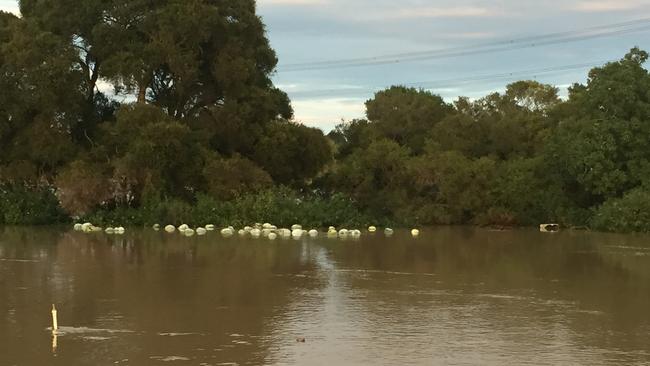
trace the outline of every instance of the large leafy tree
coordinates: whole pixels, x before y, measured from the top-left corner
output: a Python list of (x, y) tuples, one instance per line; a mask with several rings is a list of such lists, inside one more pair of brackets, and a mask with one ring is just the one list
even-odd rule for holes
[(574, 197), (582, 197), (581, 205), (588, 206), (601, 203), (611, 197), (619, 197), (626, 191), (650, 180), (650, 150), (647, 145), (650, 138), (650, 75), (643, 65), (648, 59), (648, 53), (635, 48), (621, 60), (592, 70), (586, 85), (576, 85), (571, 88), (569, 102), (560, 108), (557, 113), (560, 123), (547, 150), (548, 159), (556, 162), (555, 166), (559, 168), (566, 185)]
[(0, 144), (2, 151), (0, 158), (0, 166), (4, 165), (4, 171), (15, 171), (16, 165), (31, 166), (33, 177), (53, 175), (57, 168), (71, 159), (74, 155), (77, 148), (71, 132), (82, 120), (80, 105), (83, 96), (78, 87), (83, 76), (79, 70), (70, 66), (76, 57), (74, 47), (51, 33), (42, 31), (37, 24), (31, 21), (20, 19), (5, 13), (0, 13)]
[(427, 91), (403, 87), (394, 87), (377, 93), (374, 98), (366, 102), (367, 116), (372, 125), (382, 136), (410, 149), (414, 153), (422, 152), (425, 145), (427, 134), (434, 126), (453, 111), (452, 106), (446, 104), (442, 98)]

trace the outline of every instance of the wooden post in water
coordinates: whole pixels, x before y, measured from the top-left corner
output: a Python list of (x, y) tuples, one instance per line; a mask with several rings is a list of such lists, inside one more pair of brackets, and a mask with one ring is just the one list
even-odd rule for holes
[(57, 350), (58, 346), (58, 336), (56, 332), (53, 332), (52, 335), (52, 353), (56, 355)]
[(58, 324), (57, 311), (55, 306), (53, 303), (51, 312), (52, 314), (52, 332), (55, 333), (57, 332), (58, 328)]

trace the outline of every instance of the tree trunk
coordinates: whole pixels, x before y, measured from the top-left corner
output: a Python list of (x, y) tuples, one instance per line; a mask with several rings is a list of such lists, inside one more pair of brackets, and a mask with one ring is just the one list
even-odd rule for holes
[(147, 87), (145, 86), (140, 86), (138, 94), (137, 102), (143, 104), (147, 103), (146, 102), (146, 93)]

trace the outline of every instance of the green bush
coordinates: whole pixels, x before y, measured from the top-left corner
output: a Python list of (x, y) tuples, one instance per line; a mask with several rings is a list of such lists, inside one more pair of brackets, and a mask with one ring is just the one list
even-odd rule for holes
[(355, 202), (341, 194), (335, 194), (330, 197), (315, 193), (305, 194), (284, 187), (280, 187), (238, 197), (227, 201), (218, 200), (206, 194), (199, 194), (193, 204), (174, 199), (160, 199), (149, 197), (140, 208), (117, 207), (100, 209), (84, 217), (83, 220), (99, 225), (134, 225), (171, 224), (178, 225), (182, 223), (194, 226), (212, 224), (219, 226), (233, 225), (239, 227), (257, 222), (268, 222), (287, 227), (298, 222), (307, 227), (326, 227), (330, 225), (338, 226), (363, 227), (371, 223), (377, 225), (388, 223), (386, 219), (373, 218), (358, 208)]
[(610, 199), (597, 209), (591, 221), (591, 227), (597, 230), (617, 232), (650, 232), (650, 191), (643, 189), (635, 189), (625, 194), (622, 198)]
[(66, 221), (67, 217), (59, 205), (58, 201), (51, 188), (33, 188), (11, 185), (0, 186), (0, 223), (12, 225), (39, 225), (60, 223)]

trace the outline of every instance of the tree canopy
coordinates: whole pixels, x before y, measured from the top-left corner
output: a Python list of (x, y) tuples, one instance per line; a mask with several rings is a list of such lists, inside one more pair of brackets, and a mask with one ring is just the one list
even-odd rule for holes
[[(238, 202), (249, 214), (281, 201), (273, 212), (292, 221), (299, 210), (323, 219), (322, 224), (336, 224), (335, 217), (424, 224), (536, 224), (549, 221), (614, 230), (650, 230), (646, 216), (640, 214), (650, 194), (650, 76), (645, 67), (649, 54), (635, 47), (620, 60), (590, 70), (586, 84), (573, 84), (566, 99), (560, 99), (558, 88), (531, 80), (519, 81), (477, 100), (461, 97), (452, 103), (429, 91), (396, 85), (376, 93), (366, 104), (366, 118), (342, 123), (326, 137), (321, 130), (295, 123), (289, 97), (271, 82), (278, 61), (252, 0), (20, 0), (21, 18), (0, 11), (0, 221), (20, 222), (20, 207), (44, 206), (42, 212), (61, 217), (61, 207), (71, 216), (125, 210), (148, 210), (154, 207), (167, 217), (184, 217), (192, 205), (208, 216), (225, 202)], [(26, 217), (29, 222), (45, 222), (44, 215)], [(301, 207), (303, 195), (311, 195), (311, 204)], [(26, 197), (21, 204), (8, 204), (20, 196)], [(289, 187), (269, 192), (275, 186)]]

